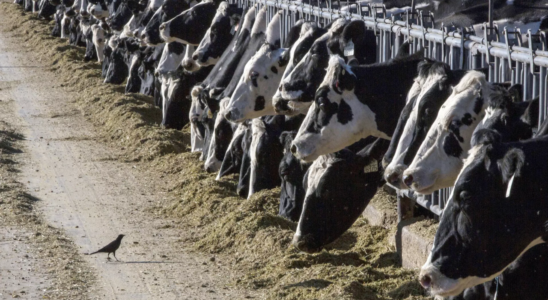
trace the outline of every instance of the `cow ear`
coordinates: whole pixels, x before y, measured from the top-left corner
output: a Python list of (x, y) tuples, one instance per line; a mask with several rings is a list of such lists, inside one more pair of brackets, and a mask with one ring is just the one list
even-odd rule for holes
[(517, 148), (513, 148), (506, 153), (500, 164), (502, 174), (504, 183), (508, 182), (512, 177), (519, 177), (521, 174), (521, 168), (523, 167), (525, 160), (525, 155), (522, 150)]
[(355, 20), (350, 22), (345, 26), (345, 27), (342, 35), (345, 42), (350, 40), (357, 41), (361, 39), (365, 36), (366, 32), (366, 28), (364, 22), (360, 20)]
[(289, 60), (290, 52), (289, 50), (285, 50), (280, 56), (278, 60), (278, 63), (279, 67), (284, 67), (288, 64)]
[(512, 100), (512, 102), (522, 102), (523, 100), (522, 96), (523, 94), (523, 86), (520, 84), (514, 84), (508, 88), (508, 91)]

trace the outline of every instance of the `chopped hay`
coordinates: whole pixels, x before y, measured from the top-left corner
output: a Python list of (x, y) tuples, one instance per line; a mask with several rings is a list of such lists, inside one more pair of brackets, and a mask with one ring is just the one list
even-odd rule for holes
[[(189, 130), (178, 131), (162, 129), (158, 124), (161, 119), (161, 111), (153, 105), (152, 97), (134, 94), (124, 95), (124, 87), (119, 85), (104, 85), (100, 76), (100, 66), (95, 62), (82, 63), (83, 49), (67, 46), (65, 41), (48, 36), (52, 25), (25, 15), (21, 16), (16, 5), (1, 3), (0, 13), (14, 24), (8, 31), (49, 65), (52, 72), (64, 82), (63, 86), (72, 91), (78, 91), (80, 96), (76, 103), (85, 115), (103, 131), (104, 140), (124, 151), (121, 159), (140, 162), (147, 165), (146, 169), (158, 178), (159, 183), (167, 186), (168, 194), (161, 206), (151, 208), (151, 213), (180, 220), (182, 230), (194, 232), (182, 241), (190, 245), (196, 251), (227, 255), (232, 266), (243, 274), (234, 284), (263, 291), (266, 299), (426, 299), (413, 271), (402, 269), (394, 247), (389, 244), (390, 231), (381, 227), (370, 226), (361, 217), (350, 230), (319, 254), (302, 254), (290, 245), (296, 224), (277, 216), (280, 190), (276, 189), (259, 192), (247, 200), (236, 195), (237, 176), (231, 175), (216, 182), (214, 174), (206, 173), (197, 153), (189, 153)], [(386, 198), (381, 191), (374, 201)]]

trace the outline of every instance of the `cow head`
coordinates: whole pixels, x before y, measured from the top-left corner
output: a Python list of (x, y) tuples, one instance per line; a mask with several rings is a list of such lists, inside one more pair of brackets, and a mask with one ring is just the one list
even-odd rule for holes
[(281, 134), (280, 141), (283, 147), (283, 156), (279, 166), (279, 175), (282, 181), (281, 188), (280, 198), (279, 215), (284, 217), (292, 221), (297, 222), (301, 214), (305, 193), (306, 192), (303, 187), (303, 179), (310, 165), (302, 162), (293, 155), (290, 150), (291, 144), (297, 132), (295, 131), (286, 131)]
[(224, 156), (219, 172), (216, 178), (217, 181), (224, 176), (240, 172), (241, 167), (242, 163), (243, 153), (243, 140), (246, 134), (246, 131), (251, 130), (250, 126), (249, 121), (238, 124), (233, 134)]
[[(292, 45), (289, 50), (284, 53), (284, 60), (288, 61), (286, 68), (283, 74), (282, 78), (286, 78), (307, 53), (316, 39), (325, 34), (326, 30), (318, 26), (317, 23), (309, 21), (305, 22), (301, 20), (292, 28), (288, 36), (288, 40), (293, 36), (297, 36), (296, 41)], [(294, 113), (289, 110), (288, 101), (283, 99), (281, 93), (282, 87), (279, 86), (272, 100), (274, 108), (276, 112), (288, 115), (294, 115), (299, 113)]]
[(220, 109), (216, 116), (214, 128), (212, 137), (210, 142), (209, 147), (208, 155), (205, 161), (204, 167), (207, 172), (215, 172), (219, 170), (224, 159), (224, 155), (231, 140), (232, 140), (233, 130), (231, 123), (224, 118), (223, 114), (230, 99), (226, 98), (219, 101)]
[[(160, 35), (164, 41), (169, 42), (177, 41), (186, 44), (198, 45), (209, 27), (211, 21), (215, 15), (218, 4), (211, 1), (202, 2), (183, 12), (167, 22), (162, 23), (159, 27)], [(192, 31), (188, 29), (192, 27)]]
[(161, 38), (159, 28), (162, 23), (170, 20), (175, 17), (182, 12), (188, 9), (197, 3), (194, 1), (186, 0), (182, 1), (178, 0), (166, 0), (155, 12), (151, 19), (146, 25), (142, 33), (141, 38), (145, 43), (151, 46), (161, 44), (165, 41)]
[(165, 74), (174, 71), (178, 68), (182, 61), (184, 57), (185, 49), (185, 45), (181, 43), (177, 42), (171, 42), (164, 45), (163, 51), (155, 71), (158, 74)]
[(499, 275), (514, 261), (530, 248), (547, 240), (548, 236), (546, 225), (548, 218), (545, 202), (546, 196), (545, 179), (548, 174), (545, 150), (547, 139), (543, 138), (522, 143), (514, 143), (494, 145), (479, 145), (472, 149), (457, 179), (449, 201), (442, 214), (432, 250), (420, 273), (419, 279), (423, 287), (430, 289), (433, 295), (445, 296), (456, 295), (465, 289), (491, 280)]
[(222, 2), (219, 6), (210, 27), (206, 32), (199, 45), (192, 55), (192, 59), (200, 66), (207, 66), (216, 64), (216, 63), (230, 43), (235, 32), (236, 32), (243, 10), (235, 5), (228, 4), (227, 2)]
[(434, 121), (441, 106), (450, 95), (452, 91), (452, 87), (458, 83), (460, 77), (454, 75), (447, 64), (426, 60), (419, 65), (418, 70), (419, 74), (408, 96), (408, 99), (418, 92), (415, 99), (414, 106), (407, 119), (401, 133), (394, 132), (394, 136), (401, 135), (399, 140), (393, 139), (391, 142), (391, 147), (397, 147), (394, 154), (394, 158), (385, 169), (384, 177), (388, 184), (397, 189), (406, 189), (407, 187), (403, 184), (402, 175), (405, 170), (414, 157), (418, 149), (422, 143), (429, 129)]
[(192, 58), (192, 54), (197, 46), (187, 44), (185, 50), (183, 59), (181, 63), (181, 64), (185, 70), (190, 72), (194, 72), (200, 69), (200, 65), (197, 64)]
[(511, 97), (511, 95), (518, 95), (522, 92), (514, 92), (521, 89), (521, 85), (516, 85), (509, 88), (509, 96), (490, 99), (485, 110), (485, 115), (483, 119), (476, 128), (472, 137), (471, 145), (474, 146), (478, 144), (488, 144), (492, 142), (503, 142), (516, 141), (531, 138), (532, 134), (532, 127), (536, 125), (538, 118), (538, 98), (530, 101), (522, 102), (514, 102), (515, 97)]
[(306, 190), (306, 195), (296, 232), (293, 238), (293, 245), (302, 251), (310, 253), (318, 252), (326, 245), (334, 241), (339, 237), (356, 221), (376, 192), (382, 179), (382, 172), (376, 171), (368, 173), (364, 173), (364, 167), (376, 159), (380, 159), (388, 146), (388, 141), (377, 139), (357, 155), (346, 149), (335, 153), (321, 156), (315, 161), (309, 169), (304, 183)]
[(280, 185), (281, 181), (278, 175), (278, 167), (282, 157), (283, 150), (279, 138), (285, 118), (284, 116), (279, 115), (277, 116), (267, 116), (260, 118), (252, 119), (252, 139), (249, 151), (251, 165), (250, 170), (250, 177), (248, 193), (248, 198), (255, 193), (265, 189), (270, 189)]
[(325, 78), (316, 92), (315, 100), (307, 114), (292, 145), (291, 150), (294, 155), (303, 161), (312, 162), (319, 156), (337, 151), (371, 134), (376, 132), (375, 115), (367, 106), (360, 102), (354, 93), (357, 77), (341, 57), (334, 55), (330, 59)]
[(231, 98), (225, 113), (227, 120), (234, 122), (241, 122), (245, 120), (267, 115), (275, 115), (272, 99), (287, 63), (284, 57), (285, 48), (280, 48), (279, 43), (279, 36), (280, 14), (276, 14), (270, 23), (267, 32), (266, 42), (252, 58), (246, 63), (245, 68), (238, 84)]
[(113, 31), (121, 31), (124, 29), (124, 25), (126, 25), (134, 15), (136, 15), (140, 13), (144, 7), (139, 6), (135, 5), (134, 10), (131, 9), (132, 5), (136, 3), (136, 1), (127, 1), (121, 3), (118, 7), (114, 15), (110, 16), (107, 22), (110, 27)]
[[(289, 110), (288, 114), (294, 114), (301, 113), (305, 114), (314, 98), (314, 94), (318, 86), (321, 82), (325, 75), (325, 71), (329, 62), (329, 54), (328, 45), (330, 38), (341, 33), (345, 25), (348, 21), (343, 17), (334, 21), (327, 33), (326, 33), (315, 41), (307, 53), (291, 72), (281, 82), (279, 88), (281, 101), (288, 106), (285, 111)], [(287, 107), (281, 107), (280, 111)]]
[(104, 29), (98, 24), (92, 24), (91, 29), (93, 36), (92, 40), (96, 50), (98, 62), (102, 63), (104, 59), (104, 51), (106, 39)]
[(508, 94), (503, 88), (493, 85), (487, 82), (483, 73), (476, 71), (469, 71), (454, 88), (452, 93), (442, 106), (435, 120), (412, 162), (403, 174), (403, 181), (406, 186), (421, 194), (429, 194), (438, 189), (452, 186), (462, 166), (462, 161), (470, 147), (470, 143), (473, 131), (484, 116), (484, 112), (487, 105), (487, 99), (500, 97), (504, 97)]
[(198, 98), (200, 93), (203, 89), (202, 85), (198, 85), (193, 87), (191, 91), (191, 107), (189, 111), (189, 119), (191, 123), (191, 152), (198, 152), (202, 151), (205, 135), (205, 127), (201, 122), (202, 116), (206, 111), (206, 107)]
[(100, 20), (107, 18), (109, 15), (109, 13), (107, 5), (104, 0), (88, 0), (88, 10), (91, 15), (96, 18)]

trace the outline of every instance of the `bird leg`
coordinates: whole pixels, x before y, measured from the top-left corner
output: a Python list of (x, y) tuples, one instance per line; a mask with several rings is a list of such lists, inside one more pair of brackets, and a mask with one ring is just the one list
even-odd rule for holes
[(116, 258), (115, 253), (116, 252), (113, 252), (114, 258), (115, 256), (116, 261), (120, 261)]

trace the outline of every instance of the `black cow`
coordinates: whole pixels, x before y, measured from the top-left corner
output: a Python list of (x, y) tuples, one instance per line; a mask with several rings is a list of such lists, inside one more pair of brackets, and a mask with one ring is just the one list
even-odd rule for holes
[[(342, 235), (359, 217), (375, 194), (378, 188), (383, 183), (380, 162), (389, 144), (387, 140), (370, 137), (359, 142), (360, 145), (368, 144), (356, 154), (347, 148), (338, 152), (319, 157), (308, 170), (305, 180), (306, 195), (296, 232), (293, 238), (293, 245), (302, 251), (310, 253), (318, 252), (326, 245), (332, 242)], [(373, 172), (365, 173), (364, 168), (372, 163), (377, 164), (378, 170)]]
[(64, 6), (58, 4), (56, 13), (54, 15), (54, 26), (51, 33), (51, 36), (57, 37), (61, 37), (61, 23), (64, 16), (65, 8)]
[(447, 296), (460, 294), (464, 289), (492, 280), (529, 249), (548, 240), (548, 232), (546, 226), (548, 219), (546, 179), (548, 175), (548, 137), (543, 136), (538, 138), (517, 142), (475, 146), (470, 152), (458, 177), (450, 199), (442, 215), (431, 253), (420, 273), (420, 282), (425, 288), (429, 288), (434, 295)]
[(293, 155), (290, 151), (291, 143), (296, 135), (297, 131), (284, 131), (279, 138), (284, 150), (284, 154), (279, 166), (279, 175), (281, 179), (281, 189), (280, 196), (279, 215), (297, 223), (301, 214), (303, 204), (306, 191), (303, 185), (303, 179), (310, 165), (310, 164), (302, 162)]
[(525, 294), (528, 300), (543, 300), (548, 299), (548, 285), (546, 285), (546, 278), (548, 275), (548, 245), (544, 244), (535, 246), (521, 256), (519, 259), (514, 262), (497, 278), (471, 288), (467, 288), (461, 295), (454, 297), (450, 297), (446, 300), (503, 300), (522, 299)]
[(234, 132), (232, 138), (228, 147), (226, 151), (218, 174), (215, 180), (218, 180), (224, 176), (231, 174), (239, 173), (241, 168), (244, 151), (244, 139), (246, 135), (246, 132), (251, 130), (250, 125), (250, 120), (240, 123)]
[(51, 4), (49, 1), (45, 0), (43, 0), (40, 4), (40, 8), (39, 10), (38, 17), (43, 18), (48, 21), (52, 19), (50, 18), (55, 14), (57, 10), (56, 6)]

